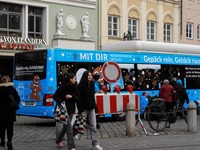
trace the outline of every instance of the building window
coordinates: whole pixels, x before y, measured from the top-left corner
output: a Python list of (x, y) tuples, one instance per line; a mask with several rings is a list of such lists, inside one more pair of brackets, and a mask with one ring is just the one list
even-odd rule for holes
[(3, 3), (1, 3), (0, 8), (0, 35), (4, 36), (21, 37), (21, 28), (20, 23), (21, 25), (21, 14), (22, 6), (20, 5), (15, 5)]
[(172, 41), (171, 39), (172, 35), (171, 37), (172, 29), (172, 25), (170, 24), (164, 24), (164, 42), (171, 42)]
[(150, 40), (155, 41), (155, 33), (156, 27), (154, 26), (156, 26), (155, 22), (147, 21), (147, 40)]
[(197, 28), (197, 40), (200, 40), (200, 25), (198, 25)]
[(193, 38), (193, 24), (191, 23), (187, 23), (186, 30), (186, 38), (191, 39)]
[(138, 39), (138, 20), (137, 19), (133, 19), (129, 18), (128, 21), (128, 29), (131, 33), (133, 39)]
[(119, 26), (119, 17), (115, 16), (108, 16), (108, 35), (111, 36), (118, 36)]
[(28, 36), (29, 38), (33, 38), (42, 39), (42, 8), (30, 7), (28, 9)]

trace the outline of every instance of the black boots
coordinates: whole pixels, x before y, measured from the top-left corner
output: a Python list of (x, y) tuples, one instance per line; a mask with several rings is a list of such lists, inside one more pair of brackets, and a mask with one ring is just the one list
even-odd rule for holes
[(5, 147), (5, 143), (0, 143), (1, 148), (2, 147)]
[(8, 142), (7, 144), (8, 150), (13, 150), (12, 143)]

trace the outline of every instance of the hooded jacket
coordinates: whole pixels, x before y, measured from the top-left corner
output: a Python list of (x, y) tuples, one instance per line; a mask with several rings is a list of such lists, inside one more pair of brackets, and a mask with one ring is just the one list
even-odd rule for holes
[[(68, 114), (72, 114), (75, 113), (75, 104), (76, 102), (77, 106), (79, 113), (83, 112), (83, 109), (81, 105), (81, 101), (79, 91), (77, 87), (75, 86), (77, 85), (71, 85), (70, 87), (70, 85), (65, 82), (67, 81), (62, 81), (61, 85), (58, 88), (55, 93), (53, 97), (54, 99), (57, 103), (57, 104), (61, 104), (64, 100), (67, 108), (67, 110)], [(70, 99), (65, 98), (65, 97), (67, 94), (72, 95), (72, 98), (68, 98)]]
[(0, 121), (6, 121), (4, 122), (12, 121), (16, 121), (16, 111), (10, 108), (9, 103), (9, 101), (11, 101), (9, 97), (9, 94), (12, 94), (14, 97), (17, 103), (19, 104), (20, 100), (20, 98), (17, 92), (13, 86), (14, 84), (11, 82), (7, 83), (0, 83)]
[(176, 95), (178, 99), (179, 99), (182, 104), (184, 104), (186, 100), (187, 104), (189, 103), (189, 99), (185, 89), (182, 84), (176, 84), (174, 87), (174, 88), (177, 93), (177, 95)]

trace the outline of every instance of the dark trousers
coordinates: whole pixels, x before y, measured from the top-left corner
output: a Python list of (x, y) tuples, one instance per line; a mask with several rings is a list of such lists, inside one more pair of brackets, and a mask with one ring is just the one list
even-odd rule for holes
[(165, 108), (166, 106), (165, 111), (168, 112), (169, 112), (173, 110), (173, 108), (174, 104), (171, 102), (165, 102)]
[(96, 115), (96, 124), (100, 124), (100, 115)]
[(6, 142), (11, 143), (12, 142), (13, 134), (13, 128), (14, 122), (12, 121), (8, 122), (1, 122), (0, 125), (0, 130), (1, 144), (5, 144), (5, 132), (7, 129), (7, 135), (8, 141)]

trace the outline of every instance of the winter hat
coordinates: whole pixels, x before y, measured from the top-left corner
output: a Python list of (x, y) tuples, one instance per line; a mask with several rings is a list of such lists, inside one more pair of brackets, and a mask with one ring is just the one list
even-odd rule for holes
[(165, 85), (165, 83), (169, 83), (169, 80), (165, 79), (163, 82)]
[(177, 84), (182, 84), (182, 82), (179, 78), (176, 83)]

